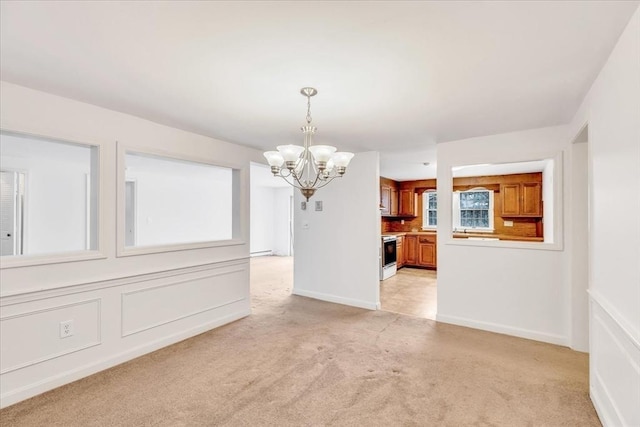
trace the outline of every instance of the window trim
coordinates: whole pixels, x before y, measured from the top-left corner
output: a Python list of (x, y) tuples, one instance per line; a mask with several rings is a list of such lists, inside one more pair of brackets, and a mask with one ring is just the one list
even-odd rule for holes
[[(244, 202), (242, 182), (247, 179), (246, 167), (239, 164), (212, 160), (181, 153), (117, 142), (117, 197), (116, 208), (117, 212), (116, 227), (116, 258), (188, 250), (245, 245), (248, 241), (247, 231), (243, 225), (242, 206)], [(179, 160), (232, 169), (233, 180), (234, 216), (232, 238), (225, 240), (168, 244), (134, 247), (126, 247), (125, 242), (125, 204), (126, 154), (135, 154), (162, 157), (169, 159)]]
[(97, 241), (95, 249), (44, 254), (6, 256), (1, 259), (0, 270), (25, 267), (82, 261), (104, 259), (108, 258), (106, 251), (103, 219), (107, 216), (106, 210), (106, 204), (101, 201), (104, 194), (104, 172), (106, 168), (104, 147), (102, 143), (82, 141), (61, 137), (25, 131), (7, 127), (0, 127), (0, 132), (6, 134), (45, 140), (88, 147), (95, 149), (96, 153), (95, 165), (96, 169), (95, 175), (97, 180), (96, 211), (96, 235)]
[(564, 181), (564, 152), (560, 150), (543, 150), (537, 153), (520, 156), (513, 156), (511, 152), (504, 156), (495, 156), (495, 152), (491, 157), (475, 156), (470, 160), (453, 163), (444, 160), (439, 163), (438, 172), (438, 186), (444, 202), (448, 204), (452, 193), (453, 183), (453, 175), (451, 167), (484, 163), (514, 163), (541, 160), (552, 160), (552, 166), (551, 177), (550, 196), (553, 201), (553, 205), (549, 215), (543, 216), (547, 218), (552, 217), (553, 226), (550, 232), (553, 241), (533, 242), (498, 240), (472, 240), (460, 238), (454, 238), (451, 229), (452, 214), (446, 204), (439, 212), (440, 233), (439, 244), (446, 245), (530, 250), (553, 251), (564, 251), (564, 225), (563, 221), (564, 207), (563, 195)]
[(422, 211), (422, 230), (437, 230), (437, 207), (435, 213), (436, 225), (428, 225), (428, 216), (426, 215), (429, 210), (428, 207), (428, 203), (427, 196), (430, 194), (434, 194), (436, 197), (436, 204), (437, 202), (437, 190), (433, 189), (430, 189), (423, 192), (422, 197), (423, 202)]
[[(462, 191), (454, 191), (452, 197), (452, 228), (453, 232), (467, 232), (470, 230), (476, 233), (492, 233), (495, 231), (494, 216), (495, 216), (494, 191), (483, 187), (476, 187), (471, 189)], [(473, 192), (489, 192), (489, 210), (488, 215), (489, 223), (489, 227), (462, 227), (461, 222), (460, 195), (463, 193), (470, 193)]]

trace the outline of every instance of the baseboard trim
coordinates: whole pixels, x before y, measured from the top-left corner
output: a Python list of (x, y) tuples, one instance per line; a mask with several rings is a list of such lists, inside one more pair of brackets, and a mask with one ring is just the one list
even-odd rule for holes
[(152, 352), (192, 337), (240, 319), (246, 317), (251, 314), (251, 310), (248, 308), (197, 326), (127, 350), (89, 364), (84, 365), (72, 370), (63, 372), (56, 375), (0, 395), (0, 409), (11, 405), (53, 389), (107, 369)]
[(298, 289), (294, 288), (292, 292), (295, 295), (307, 297), (329, 302), (361, 308), (372, 310), (376, 310), (379, 303), (341, 297), (329, 294), (327, 294), (311, 291)]
[(273, 254), (273, 251), (271, 250), (268, 250), (264, 251), (250, 252), (250, 257), (270, 256), (274, 255)]
[(446, 323), (503, 334), (564, 346), (568, 346), (568, 338), (565, 336), (546, 333), (489, 322), (479, 321), (472, 319), (440, 314), (436, 314), (436, 321)]

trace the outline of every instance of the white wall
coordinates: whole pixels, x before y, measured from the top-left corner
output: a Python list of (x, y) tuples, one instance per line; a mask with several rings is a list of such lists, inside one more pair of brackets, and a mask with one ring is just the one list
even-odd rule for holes
[[(99, 211), (99, 250), (88, 253), (84, 260), (64, 259), (45, 259), (45, 264), (8, 268), (4, 261), (0, 273), (0, 405), (5, 406), (247, 315), (250, 311), (249, 290), (249, 162), (259, 159), (260, 152), (154, 123), (139, 118), (3, 82), (0, 87), (0, 127), (8, 130), (97, 145), (100, 159)], [(227, 245), (117, 257), (116, 212), (122, 207), (123, 194), (117, 194), (118, 170), (116, 140), (137, 151), (156, 150), (213, 163), (222, 159), (227, 163), (240, 165), (240, 210), (238, 214), (240, 229), (237, 239)], [(75, 336), (63, 339), (58, 338), (59, 322), (74, 319)]]
[(275, 201), (274, 208), (274, 232), (273, 251), (274, 255), (285, 256), (289, 256), (293, 255), (290, 242), (293, 238), (293, 221), (290, 204), (292, 203), (293, 191), (292, 187), (278, 188), (274, 189), (274, 197)]
[(78, 251), (87, 249), (87, 178), (91, 173), (91, 151), (89, 147), (43, 141), (39, 139), (3, 134), (0, 152), (2, 156), (0, 161), (1, 169), (25, 172), (24, 254), (41, 254)]
[(266, 187), (251, 185), (251, 254), (271, 253), (274, 248), (275, 229), (274, 225), (275, 215), (275, 189), (270, 187)]
[(283, 256), (288, 256), (292, 255), (289, 250), (290, 230), (290, 214), (289, 210), (290, 199), (293, 193), (293, 187), (287, 184), (280, 178), (273, 176), (268, 166), (255, 163), (251, 163), (251, 255), (264, 255), (269, 254)]
[(640, 426), (640, 221), (636, 213), (640, 210), (640, 8), (635, 13), (571, 123), (570, 137), (578, 135), (583, 127), (588, 123), (589, 169), (589, 199), (590, 331), (590, 377), (591, 397), (604, 426)]
[[(552, 251), (547, 244), (531, 243), (517, 247), (499, 247), (499, 242), (473, 242), (473, 247), (458, 239), (451, 239), (451, 167), (468, 164), (504, 163), (551, 158), (566, 146), (566, 127), (559, 126), (469, 139), (438, 144), (438, 195), (439, 201), (438, 224), (438, 321), (457, 324), (559, 344), (569, 345), (567, 313), (570, 302), (564, 264), (568, 258), (560, 244)], [(562, 172), (562, 165), (555, 165), (554, 169)]]
[[(300, 204), (304, 199), (298, 191), (294, 192), (295, 204), (294, 221), (295, 225), (294, 268), (294, 294), (370, 309), (379, 308), (379, 252), (381, 243), (380, 234), (379, 189), (379, 156), (377, 152), (356, 153), (348, 168), (345, 176), (336, 180), (318, 191), (310, 200), (305, 211), (300, 210)], [(323, 210), (316, 213), (314, 204), (322, 200)]]

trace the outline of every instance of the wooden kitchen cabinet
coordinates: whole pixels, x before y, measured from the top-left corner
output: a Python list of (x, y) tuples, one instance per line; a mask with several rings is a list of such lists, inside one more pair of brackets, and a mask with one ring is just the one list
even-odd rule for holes
[[(437, 237), (435, 234), (421, 235), (413, 235), (409, 234), (404, 237), (402, 245), (402, 250), (404, 258), (403, 266), (409, 266), (435, 268), (437, 267)], [(398, 254), (401, 252), (398, 248)]]
[(405, 265), (404, 246), (404, 236), (398, 236), (397, 239), (396, 250), (397, 264), (397, 268), (401, 268)]
[(413, 235), (407, 235), (404, 239), (403, 245), (404, 265), (417, 265), (417, 236)]
[(413, 189), (399, 189), (399, 209), (398, 216), (409, 216), (413, 217), (417, 216), (417, 195)]
[(434, 268), (437, 266), (437, 255), (436, 257), (437, 249), (437, 239), (435, 235), (431, 236), (418, 236), (418, 265), (420, 266)]
[(398, 192), (399, 191), (395, 188), (391, 187), (390, 190), (390, 215), (393, 216), (397, 216), (399, 213)]
[(501, 201), (502, 206), (501, 211), (501, 217), (542, 217), (542, 189), (541, 183), (537, 182), (527, 183), (504, 184), (500, 185)]
[(382, 184), (380, 187), (380, 209), (382, 215), (390, 215), (391, 211), (391, 187), (387, 185)]

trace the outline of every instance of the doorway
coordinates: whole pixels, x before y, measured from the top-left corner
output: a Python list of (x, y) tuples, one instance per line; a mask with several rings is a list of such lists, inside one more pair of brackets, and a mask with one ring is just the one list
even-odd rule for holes
[(293, 256), (294, 225), (293, 221), (294, 207), (293, 188), (282, 179), (274, 176), (266, 165), (251, 163), (250, 168), (250, 253), (252, 257), (261, 256)]
[(24, 211), (25, 189), (25, 174), (21, 172), (8, 170), (0, 171), (0, 256), (7, 256), (22, 255), (24, 252)]
[(589, 301), (588, 292), (590, 280), (590, 238), (589, 234), (590, 208), (590, 197), (589, 193), (590, 171), (589, 148), (588, 125), (585, 125), (573, 142), (570, 148), (571, 174), (571, 198), (570, 202), (571, 210), (570, 224), (571, 228), (571, 294), (569, 310), (571, 314), (570, 325), (570, 332), (571, 348), (578, 351), (589, 352)]

